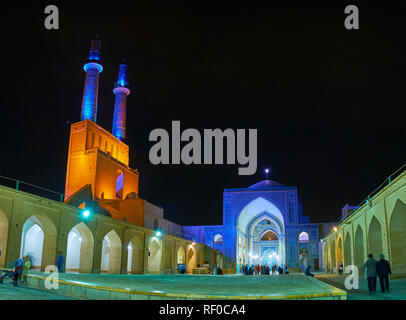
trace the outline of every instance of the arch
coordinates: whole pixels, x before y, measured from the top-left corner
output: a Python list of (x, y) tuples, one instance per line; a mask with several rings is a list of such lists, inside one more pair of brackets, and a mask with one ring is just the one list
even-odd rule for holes
[(331, 255), (331, 246), (332, 245), (328, 244), (327, 253), (327, 270), (328, 272), (332, 272), (332, 268)]
[(214, 244), (223, 244), (223, 236), (220, 234), (216, 234), (214, 237)]
[(120, 238), (115, 230), (112, 230), (108, 233), (107, 233), (103, 239), (102, 248), (101, 271), (103, 273), (115, 274), (119, 274), (121, 270), (121, 263), (122, 243)]
[(325, 244), (323, 247), (323, 265), (324, 271), (328, 272), (328, 260), (327, 247)]
[(196, 268), (197, 264), (197, 255), (193, 246), (190, 246), (190, 247), (187, 253), (187, 259), (186, 268), (188, 273), (192, 273), (194, 268)]
[(279, 240), (279, 237), (271, 230), (265, 230), (261, 236), (260, 237), (260, 241), (272, 241)]
[(31, 256), (32, 268), (43, 270), (46, 266), (55, 264), (57, 237), (57, 230), (53, 222), (47, 217), (40, 215), (33, 215), (25, 221), (22, 229), (21, 240), (20, 257), (27, 255)]
[(336, 241), (334, 240), (332, 241), (331, 250), (331, 269), (333, 273), (336, 272), (337, 267), (336, 254)]
[(165, 241), (164, 244), (165, 251), (164, 252), (164, 265), (165, 273), (172, 273), (173, 264), (172, 263), (172, 251), (173, 249), (171, 244), (169, 241)]
[(0, 260), (0, 268), (2, 268), (5, 266), (7, 245), (8, 235), (9, 224), (8, 219), (4, 212), (0, 209), (0, 253), (1, 251)]
[(148, 268), (148, 272), (151, 273), (158, 273), (160, 272), (160, 268), (162, 252), (160, 244), (159, 244), (157, 239), (154, 237), (150, 243), (149, 247)]
[(350, 233), (349, 234), (348, 230), (344, 240), (344, 266), (352, 265), (352, 249)]
[(369, 226), (368, 237), (368, 243), (369, 253), (372, 253), (374, 258), (377, 259), (382, 252), (382, 236), (381, 225), (376, 217), (374, 216), (371, 221)]
[(354, 244), (354, 265), (356, 265), (360, 270), (364, 264), (364, 259), (365, 261), (364, 254), (364, 245), (363, 232), (360, 226), (358, 225), (355, 235)]
[(301, 232), (299, 235), (299, 241), (302, 242), (308, 242), (309, 240), (309, 236), (307, 232)]
[(343, 263), (343, 242), (341, 234), (338, 238), (337, 243), (337, 267), (342, 261)]
[(83, 221), (79, 223), (70, 230), (68, 235), (66, 259), (66, 272), (92, 273), (93, 258), (94, 240), (93, 234)]
[(127, 267), (126, 269), (128, 274), (139, 274), (143, 272), (143, 255), (144, 251), (143, 249), (143, 245), (140, 239), (136, 236), (134, 236), (129, 242), (127, 245)]
[(186, 260), (185, 259), (185, 251), (183, 247), (179, 247), (177, 254), (177, 263), (180, 264), (185, 264)]
[[(304, 231), (300, 233), (298, 238), (299, 240), (299, 257), (302, 257), (302, 259), (306, 259), (309, 260), (309, 236), (307, 232)], [(305, 260), (301, 260), (303, 261)]]
[(389, 224), (389, 234), (390, 240), (391, 258), (392, 270), (394, 277), (402, 277), (406, 276), (406, 239), (405, 235), (406, 225), (406, 204), (400, 200), (397, 201), (392, 212)]
[(258, 197), (247, 204), (241, 211), (238, 216), (237, 223), (238, 228), (245, 233), (249, 224), (254, 218), (262, 213), (266, 212), (272, 215), (279, 222), (280, 226), (284, 227), (284, 221), (282, 213), (276, 205), (262, 197)]

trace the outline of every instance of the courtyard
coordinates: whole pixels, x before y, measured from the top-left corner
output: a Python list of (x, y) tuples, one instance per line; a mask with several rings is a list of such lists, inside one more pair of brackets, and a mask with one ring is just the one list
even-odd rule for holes
[[(302, 274), (276, 275), (253, 276), (233, 275), (183, 275), (179, 274), (133, 275), (75, 274), (71, 273), (59, 275), (59, 289), (50, 291), (44, 288), (44, 280), (47, 274), (38, 272), (32, 272), (29, 277), (29, 287), (43, 290), (53, 293), (78, 298), (102, 300), (125, 299), (216, 299), (220, 300), (231, 299), (261, 299), (346, 299), (346, 292), (331, 285), (311, 277), (307, 277)], [(5, 285), (0, 285), (0, 293), (3, 289)]]

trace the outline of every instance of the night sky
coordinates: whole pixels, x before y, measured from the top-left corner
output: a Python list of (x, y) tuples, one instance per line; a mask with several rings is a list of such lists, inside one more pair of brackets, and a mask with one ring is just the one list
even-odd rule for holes
[[(406, 3), (396, 2), (374, 5), (357, 1), (336, 2), (334, 6), (307, 1), (299, 7), (293, 4), (283, 6), (242, 3), (219, 7), (219, 2), (200, 2), (201, 6), (168, 5), (164, 6), (140, 4), (125, 5), (121, 2), (52, 1), (60, 10), (60, 30), (46, 30), (44, 26), (44, 8), (49, 2), (37, 2), (3, 9), (2, 21), (0, 120), (0, 174), (61, 192), (64, 188), (70, 124), (79, 121), (85, 73), (82, 67), (89, 54), (90, 41), (97, 34), (102, 40), (103, 71), (100, 80), (97, 123), (111, 131), (114, 102), (113, 85), (117, 77), (119, 64), (126, 59), (132, 92), (128, 99), (127, 136), (130, 149), (130, 166), (140, 171), (140, 196), (164, 208), (166, 218), (183, 225), (199, 225), (222, 224), (222, 189), (246, 187), (264, 179), (264, 168), (269, 167), (272, 172), (271, 179), (288, 186), (297, 186), (305, 214), (314, 222), (338, 220), (344, 203), (358, 204), (385, 179), (405, 162), (405, 37), (403, 33)], [(258, 171), (253, 176), (238, 176), (238, 165), (151, 165), (147, 155), (153, 143), (148, 140), (149, 133), (156, 128), (171, 129), (171, 120), (180, 120), (182, 128), (258, 129)], [(344, 7), (349, 4), (360, 4), (360, 30), (344, 29)]]

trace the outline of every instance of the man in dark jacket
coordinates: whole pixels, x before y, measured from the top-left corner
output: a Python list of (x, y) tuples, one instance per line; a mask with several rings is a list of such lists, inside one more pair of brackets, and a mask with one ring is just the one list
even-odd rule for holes
[(386, 291), (389, 292), (389, 275), (391, 274), (391, 270), (389, 262), (385, 259), (383, 254), (380, 254), (380, 259), (377, 263), (377, 274), (379, 277), (381, 289), (381, 292), (384, 293), (386, 287)]
[(377, 261), (374, 259), (372, 254), (368, 254), (368, 260), (365, 262), (364, 267), (364, 271), (366, 268), (366, 275), (367, 277), (369, 294), (372, 294), (376, 292), (376, 288), (377, 276), (376, 269)]

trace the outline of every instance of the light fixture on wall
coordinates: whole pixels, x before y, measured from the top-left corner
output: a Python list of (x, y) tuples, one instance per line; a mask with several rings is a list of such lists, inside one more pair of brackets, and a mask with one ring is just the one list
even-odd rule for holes
[(82, 212), (82, 216), (85, 218), (88, 218), (90, 215), (90, 211), (89, 210), (85, 210)]

